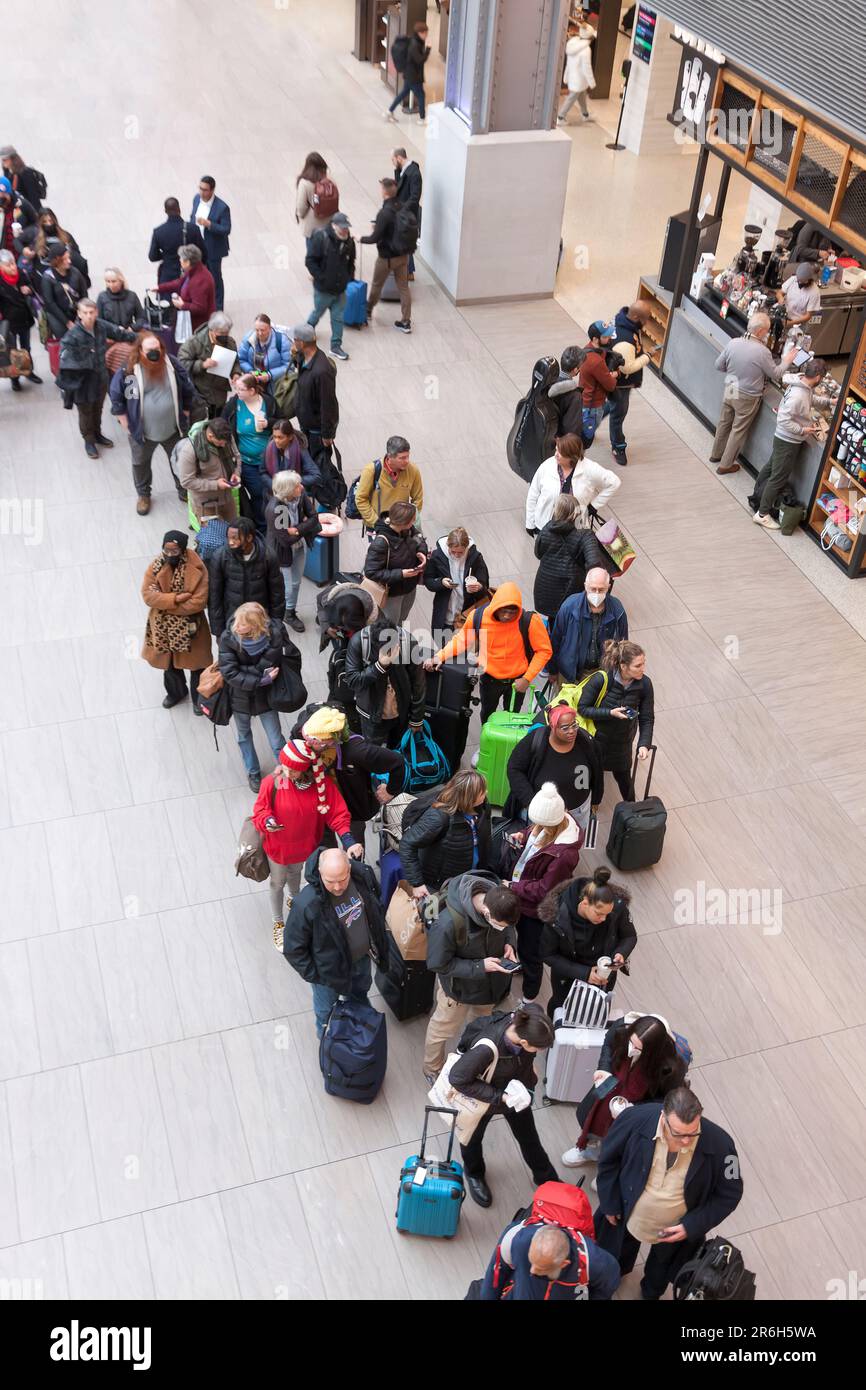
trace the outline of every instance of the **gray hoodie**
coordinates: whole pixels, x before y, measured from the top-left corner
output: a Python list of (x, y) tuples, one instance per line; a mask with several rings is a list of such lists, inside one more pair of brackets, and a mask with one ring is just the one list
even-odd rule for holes
[(803, 428), (812, 423), (811, 409), (812, 395), (812, 388), (806, 385), (801, 375), (794, 373), (788, 373), (782, 376), (782, 383), (786, 388), (778, 410), (775, 436), (789, 442), (800, 442), (804, 439)]
[[(507, 944), (517, 951), (516, 928), (501, 929), (491, 926), (472, 904), (473, 894), (484, 891), (499, 880), (493, 875), (484, 876), (471, 871), (451, 879), (445, 906), (428, 934), (427, 967), (436, 973), (446, 995), (461, 1003), (476, 1005), (494, 1005), (500, 1002), (510, 990), (511, 976), (498, 971), (486, 973), (483, 962), (486, 957), (502, 957)], [(451, 911), (452, 907), (458, 916), (456, 923)]]

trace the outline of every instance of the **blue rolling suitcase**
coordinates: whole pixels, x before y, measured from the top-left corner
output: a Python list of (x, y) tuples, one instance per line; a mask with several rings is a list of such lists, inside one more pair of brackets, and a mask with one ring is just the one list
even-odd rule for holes
[(372, 1104), (384, 1080), (387, 1064), (387, 1036), (385, 1016), (368, 1004), (341, 997), (333, 1007), (320, 1042), (319, 1059), (327, 1094), (365, 1104)]
[[(408, 1157), (401, 1171), (396, 1216), (397, 1231), (404, 1233), (451, 1238), (456, 1234), (465, 1193), (462, 1164), (452, 1160), (457, 1110), (426, 1106), (420, 1154)], [(447, 1157), (444, 1162), (424, 1157), (430, 1112), (451, 1115), (452, 1121)]]
[(339, 554), (339, 536), (325, 537), (320, 535), (315, 540), (312, 547), (308, 549), (303, 576), (320, 587), (332, 583), (340, 567)]
[(399, 853), (395, 850), (390, 849), (380, 854), (379, 866), (380, 884), (380, 897), (383, 904), (387, 909), (399, 881), (404, 875)]
[(344, 325), (348, 327), (359, 328), (366, 326), (367, 320), (367, 283), (362, 280), (352, 280), (346, 287), (346, 303), (344, 313)]

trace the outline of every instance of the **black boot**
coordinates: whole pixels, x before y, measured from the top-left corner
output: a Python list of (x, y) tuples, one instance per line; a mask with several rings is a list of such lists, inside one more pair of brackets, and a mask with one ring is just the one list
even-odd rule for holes
[(43, 384), (42, 379), (37, 375), (33, 372), (27, 374), (26, 379), (34, 384)]
[(286, 609), (285, 614), (285, 621), (290, 628), (299, 633), (305, 632), (305, 625), (298, 616), (295, 610)]
[(20, 380), (16, 377), (12, 377), (11, 382), (12, 390), (15, 392), (21, 392), (22, 388)]

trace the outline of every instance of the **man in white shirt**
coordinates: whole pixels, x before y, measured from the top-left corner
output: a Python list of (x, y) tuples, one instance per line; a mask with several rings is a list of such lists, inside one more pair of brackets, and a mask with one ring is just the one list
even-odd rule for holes
[(776, 293), (777, 303), (785, 303), (788, 319), (791, 324), (804, 323), (821, 308), (821, 293), (816, 283), (817, 267), (811, 263), (803, 263), (797, 267), (795, 274), (788, 277)]

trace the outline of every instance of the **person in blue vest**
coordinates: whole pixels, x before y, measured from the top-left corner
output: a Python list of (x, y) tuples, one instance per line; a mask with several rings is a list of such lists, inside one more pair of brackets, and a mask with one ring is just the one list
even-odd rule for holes
[(193, 199), (190, 219), (198, 228), (203, 238), (207, 265), (214, 281), (216, 310), (224, 309), (224, 289), (221, 267), (222, 260), (229, 255), (229, 238), (231, 231), (231, 215), (229, 206), (215, 195), (215, 179), (207, 174), (200, 179), (198, 191)]
[(547, 670), (563, 684), (579, 682), (585, 674), (599, 669), (606, 640), (619, 641), (628, 638), (628, 619), (623, 604), (610, 593), (610, 576), (604, 568), (596, 567), (587, 572), (583, 593), (569, 596), (560, 607), (551, 632), (552, 655), (547, 664)]
[(725, 1130), (705, 1117), (699, 1099), (689, 1087), (683, 1085), (667, 1093), (663, 1102), (632, 1106), (618, 1115), (603, 1143), (597, 1177), (599, 1203), (595, 1216), (596, 1242), (618, 1258), (621, 1275), (633, 1270), (642, 1242), (650, 1244), (640, 1285), (643, 1300), (658, 1301), (681, 1266), (695, 1254), (709, 1231), (721, 1225), (739, 1205), (743, 1191), (739, 1157), (733, 1139)]

